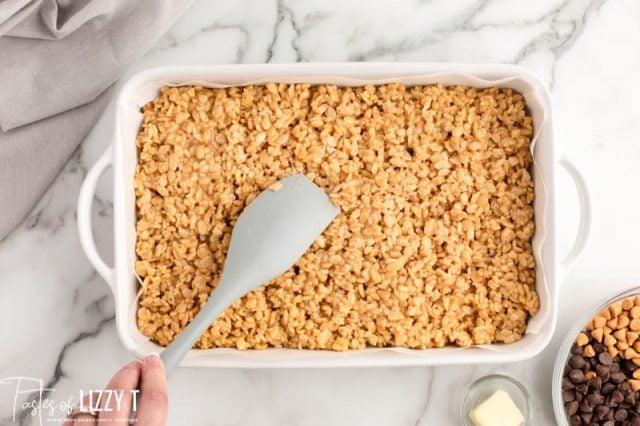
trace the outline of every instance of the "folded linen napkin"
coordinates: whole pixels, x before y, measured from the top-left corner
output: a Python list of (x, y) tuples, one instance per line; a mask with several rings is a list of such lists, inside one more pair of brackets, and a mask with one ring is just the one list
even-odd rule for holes
[(111, 91), (107, 90), (122, 73), (126, 67), (147, 50), (191, 4), (190, 0), (0, 0), (0, 241), (24, 219), (91, 128), (107, 103)]

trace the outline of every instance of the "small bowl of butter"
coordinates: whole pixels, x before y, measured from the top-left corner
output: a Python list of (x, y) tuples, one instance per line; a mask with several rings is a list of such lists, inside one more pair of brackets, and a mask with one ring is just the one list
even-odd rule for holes
[(462, 424), (466, 426), (525, 426), (530, 424), (531, 404), (530, 395), (524, 386), (516, 380), (510, 377), (496, 374), (483, 377), (475, 381), (469, 388), (465, 394), (460, 407), (460, 419)]

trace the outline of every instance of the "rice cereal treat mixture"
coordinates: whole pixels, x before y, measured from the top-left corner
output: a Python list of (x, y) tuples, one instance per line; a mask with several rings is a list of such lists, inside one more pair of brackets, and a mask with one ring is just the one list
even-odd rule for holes
[(169, 344), (197, 313), (219, 281), (233, 226), (245, 206), (260, 192), (287, 176), (301, 171), (325, 190), (341, 211), (338, 216), (293, 268), (234, 304), (206, 331), (197, 344), (197, 348), (226, 347), (260, 349), (271, 347), (344, 350), (386, 346), (421, 348), (517, 341), (523, 336), (528, 318), (538, 310), (531, 240), (533, 232), (533, 184), (530, 172), (533, 125), (522, 96), (509, 89), (426, 86), (409, 88), (396, 84), (341, 89), (331, 85), (269, 84), (242, 88), (210, 89), (199, 87), (163, 88), (159, 96), (143, 107), (144, 119), (137, 141), (139, 162), (135, 176), (137, 211), (136, 271), (145, 282), (136, 318), (141, 332), (161, 345)]

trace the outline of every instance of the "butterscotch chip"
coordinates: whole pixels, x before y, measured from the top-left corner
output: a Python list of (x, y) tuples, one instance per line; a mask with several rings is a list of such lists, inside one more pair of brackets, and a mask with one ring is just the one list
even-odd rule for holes
[(303, 173), (326, 192), (341, 212), (292, 268), (234, 303), (201, 335), (197, 348), (227, 347), (242, 349), (283, 348), (341, 350), (396, 346), (418, 349), (516, 341), (523, 337), (529, 320), (540, 308), (531, 240), (534, 233), (532, 159), (533, 122), (523, 96), (509, 89), (433, 85), (409, 87), (397, 84), (357, 87), (298, 84), (267, 84), (233, 88), (163, 87), (157, 97), (142, 108), (143, 120), (136, 141), (139, 157), (134, 178), (137, 213), (135, 270), (143, 281), (136, 322), (142, 333), (161, 345), (167, 345), (189, 324), (219, 283), (233, 228), (243, 209), (263, 190), (291, 174)]
[(610, 346), (614, 346), (617, 342), (617, 340), (611, 335), (604, 335), (604, 342), (605, 346), (609, 347)]
[(616, 347), (621, 351), (623, 351), (629, 348), (629, 345), (624, 341), (619, 341), (616, 343)]
[(630, 331), (626, 333), (626, 340), (628, 344), (634, 344), (638, 338), (639, 334), (635, 332), (631, 331)]
[(632, 348), (628, 348), (624, 350), (623, 357), (626, 359), (634, 359), (639, 357), (640, 355)]
[(618, 322), (618, 318), (616, 317), (613, 318), (606, 322), (607, 327), (608, 327), (612, 329), (618, 329), (619, 327), (617, 326)]
[(596, 377), (597, 376), (596, 372), (592, 371), (587, 371), (584, 375), (585, 379), (588, 381)]
[(576, 344), (579, 346), (585, 346), (589, 341), (589, 339), (587, 335), (583, 333), (579, 333), (576, 340)]
[(636, 366), (640, 366), (640, 358), (634, 358), (636, 359), (632, 359), (632, 361)]
[(628, 299), (624, 299), (621, 303), (622, 303), (622, 309), (629, 311), (634, 305), (633, 300), (629, 298)]
[(610, 347), (607, 348), (607, 349), (609, 353), (612, 357), (614, 357), (619, 354), (619, 350), (614, 346)]
[(617, 319), (617, 328), (620, 329), (627, 327), (629, 324), (629, 318), (625, 315), (619, 315)]
[(632, 331), (636, 331), (640, 330), (640, 319), (632, 319), (630, 322), (629, 327)]
[[(634, 392), (636, 392), (640, 390), (640, 380), (635, 379), (632, 379), (628, 380), (629, 384)], [(636, 370), (636, 371), (640, 371), (640, 370)], [(635, 377), (635, 373), (634, 371), (634, 375)]]
[(606, 324), (607, 320), (603, 317), (601, 316), (599, 316), (594, 319), (593, 320), (593, 328), (603, 328)]
[(596, 328), (590, 332), (591, 335), (597, 342), (602, 343), (603, 339), (604, 332), (602, 328)]
[(632, 319), (636, 319), (640, 318), (640, 306), (635, 306), (630, 309), (630, 315)]
[(592, 345), (586, 345), (583, 351), (583, 356), (587, 357), (591, 357), (595, 356), (595, 350)]
[(610, 319), (611, 318), (614, 318), (618, 316), (622, 311), (622, 304), (621, 302), (617, 302), (609, 306), (609, 311), (611, 315)]
[(607, 309), (602, 310), (598, 315), (602, 317), (607, 321), (611, 319), (612, 317), (610, 308), (605, 308)]
[(620, 341), (624, 341), (626, 340), (626, 336), (627, 330), (628, 329), (624, 328), (613, 332), (612, 336), (613, 335), (620, 343)]
[(633, 344), (633, 348), (637, 351), (640, 352), (640, 341), (637, 341), (637, 342)]
[(635, 296), (634, 299), (634, 305), (636, 306), (640, 306), (640, 296)]
[(605, 335), (609, 335), (611, 334), (613, 330), (610, 328), (606, 326), (604, 328), (603, 326), (604, 333)]

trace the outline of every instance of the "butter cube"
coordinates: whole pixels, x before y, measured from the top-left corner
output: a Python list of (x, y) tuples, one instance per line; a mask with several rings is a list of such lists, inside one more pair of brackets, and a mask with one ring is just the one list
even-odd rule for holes
[(524, 418), (521, 412), (512, 400), (507, 392), (500, 390), (496, 390), (493, 394), (470, 411), (469, 417), (475, 426), (519, 426), (523, 424)]

